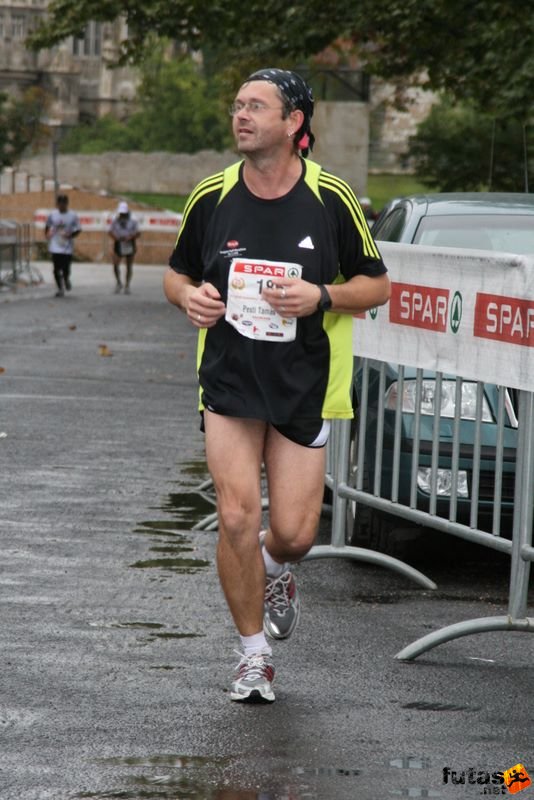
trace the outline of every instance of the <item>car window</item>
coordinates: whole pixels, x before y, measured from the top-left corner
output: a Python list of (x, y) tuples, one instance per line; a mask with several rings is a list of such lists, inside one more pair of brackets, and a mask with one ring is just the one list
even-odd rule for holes
[(400, 240), (404, 227), (407, 215), (407, 210), (405, 206), (395, 208), (386, 216), (382, 219), (378, 220), (373, 227), (373, 236), (378, 240), (396, 242)]
[(534, 215), (494, 214), (465, 214), (461, 215), (426, 216), (421, 219), (413, 241), (418, 244), (425, 245), (512, 252), (522, 254), (534, 254)]

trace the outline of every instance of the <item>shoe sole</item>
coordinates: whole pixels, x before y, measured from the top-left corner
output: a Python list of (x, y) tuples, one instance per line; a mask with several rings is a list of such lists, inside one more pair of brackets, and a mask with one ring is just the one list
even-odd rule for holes
[(275, 698), (274, 692), (271, 690), (270, 692), (262, 694), (259, 690), (253, 689), (247, 695), (235, 692), (231, 692), (230, 695), (231, 700), (239, 702), (249, 703), (253, 704), (270, 703), (274, 702)]

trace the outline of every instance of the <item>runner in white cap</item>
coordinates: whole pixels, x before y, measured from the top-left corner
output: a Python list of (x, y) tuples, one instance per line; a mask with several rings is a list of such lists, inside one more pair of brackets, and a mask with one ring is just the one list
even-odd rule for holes
[(127, 202), (121, 201), (118, 205), (116, 214), (109, 229), (109, 235), (113, 241), (112, 261), (116, 283), (115, 293), (119, 293), (123, 288), (120, 273), (120, 262), (123, 257), (126, 264), (126, 273), (124, 287), (124, 293), (129, 294), (133, 271), (133, 266), (136, 249), (136, 241), (140, 234), (138, 222), (131, 216)]

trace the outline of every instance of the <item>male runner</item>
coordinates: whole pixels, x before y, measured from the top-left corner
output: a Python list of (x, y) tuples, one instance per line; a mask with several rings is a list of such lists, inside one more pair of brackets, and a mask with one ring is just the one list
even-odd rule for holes
[[(291, 565), (303, 557), (313, 545), (317, 533), (324, 489), (325, 453), (331, 418), (351, 418), (352, 315), (388, 301), (390, 292), (389, 279), (358, 202), (348, 184), (305, 159), (315, 140), (310, 127), (314, 104), (310, 88), (297, 73), (274, 68), (257, 71), (241, 85), (230, 111), (240, 162), (202, 181), (190, 195), (164, 284), (167, 299), (182, 309), (199, 332), (199, 377), (207, 462), (216, 492), (219, 529), (217, 560), (220, 582), (241, 640), (240, 658), (230, 696), (234, 701), (274, 701), (271, 639), (288, 638), (298, 622), (300, 605)], [(269, 524), (262, 532), (261, 473), (263, 463), (268, 484)]]

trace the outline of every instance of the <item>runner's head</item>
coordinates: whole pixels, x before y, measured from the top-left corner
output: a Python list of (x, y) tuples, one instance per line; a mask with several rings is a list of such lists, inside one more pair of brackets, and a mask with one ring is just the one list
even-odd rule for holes
[(56, 204), (59, 210), (64, 211), (67, 209), (69, 202), (68, 196), (65, 194), (59, 194), (56, 199)]
[(267, 68), (253, 72), (244, 82), (243, 86), (253, 81), (266, 81), (275, 85), (280, 95), (283, 106), (283, 117), (287, 117), (293, 110), (300, 110), (303, 114), (303, 120), (298, 130), (293, 133), (293, 140), (296, 151), (306, 157), (313, 146), (315, 138), (311, 130), (311, 120), (314, 109), (314, 101), (312, 91), (304, 79), (298, 74), (292, 71), (275, 68)]

